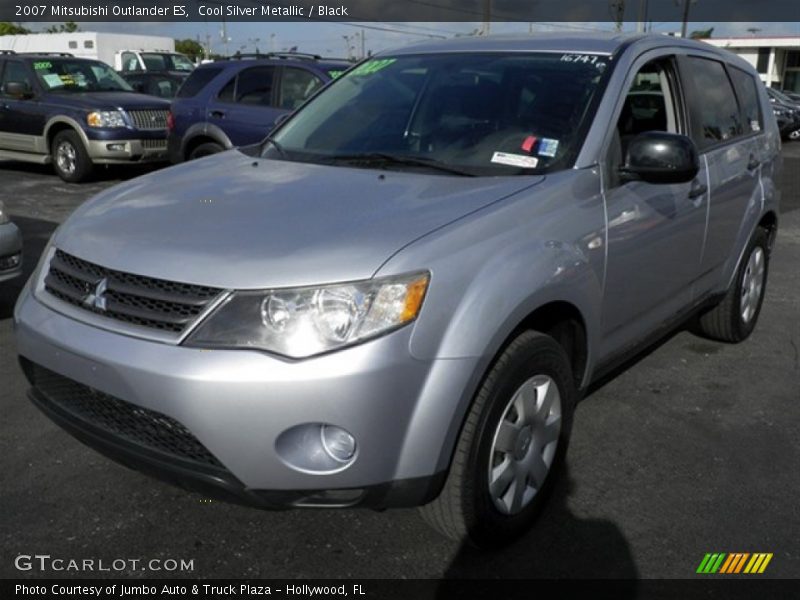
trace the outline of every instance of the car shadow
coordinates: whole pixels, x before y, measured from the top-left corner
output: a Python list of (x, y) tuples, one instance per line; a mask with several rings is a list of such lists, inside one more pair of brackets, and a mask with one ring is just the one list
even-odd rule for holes
[(565, 467), (533, 529), (521, 539), (506, 547), (494, 550), (481, 550), (465, 542), (459, 549), (445, 573), (437, 589), (437, 598), (452, 597), (455, 591), (469, 592), (470, 586), (469, 579), (497, 580), (503, 598), (511, 597), (516, 591), (525, 592), (520, 597), (532, 598), (531, 586), (499, 585), (502, 580), (527, 579), (616, 579), (614, 598), (622, 600), (636, 597), (638, 572), (629, 544), (620, 529), (613, 522), (601, 519), (583, 518), (573, 513), (569, 505), (569, 499), (576, 487)]
[(23, 271), (20, 276), (0, 283), (0, 321), (12, 317), (14, 304), (25, 283), (33, 271), (48, 241), (58, 224), (51, 221), (14, 216), (13, 221), (21, 231), (23, 239)]

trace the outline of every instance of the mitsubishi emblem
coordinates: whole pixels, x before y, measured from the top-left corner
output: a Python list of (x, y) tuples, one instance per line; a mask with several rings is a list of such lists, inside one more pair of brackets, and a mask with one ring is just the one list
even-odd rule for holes
[(86, 296), (83, 300), (83, 304), (88, 308), (93, 308), (100, 311), (106, 311), (107, 307), (107, 300), (104, 295), (107, 289), (107, 278), (102, 278), (96, 285), (93, 291), (86, 295)]

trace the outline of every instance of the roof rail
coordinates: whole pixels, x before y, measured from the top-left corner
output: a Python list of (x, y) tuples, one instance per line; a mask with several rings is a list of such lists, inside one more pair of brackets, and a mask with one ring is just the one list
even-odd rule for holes
[(269, 59), (273, 58), (284, 59), (315, 60), (319, 60), (323, 58), (319, 55), (294, 52), (279, 52), (257, 53), (241, 53), (237, 52), (237, 53), (227, 58), (234, 60), (245, 59)]
[(0, 54), (11, 55), (17, 54), (16, 53), (16, 52), (12, 50), (0, 50)]
[(74, 57), (73, 53), (61, 52), (22, 52), (16, 54), (23, 55), (30, 55), (51, 56)]

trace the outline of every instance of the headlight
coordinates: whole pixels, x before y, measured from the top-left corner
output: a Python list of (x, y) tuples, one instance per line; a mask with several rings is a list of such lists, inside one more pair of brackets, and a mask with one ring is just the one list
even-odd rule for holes
[(236, 292), (204, 322), (188, 339), (185, 345), (197, 347), (261, 349), (295, 358), (303, 358), (347, 346), (385, 334), (412, 321), (418, 316), (429, 282), (429, 273), (418, 273), (410, 275), (326, 286), (270, 290), (258, 292)]
[(121, 111), (98, 111), (96, 112), (92, 112), (87, 115), (87, 123), (90, 127), (103, 128), (112, 128), (127, 127)]
[(9, 218), (6, 212), (4, 203), (0, 199), (0, 224), (4, 224), (9, 222)]

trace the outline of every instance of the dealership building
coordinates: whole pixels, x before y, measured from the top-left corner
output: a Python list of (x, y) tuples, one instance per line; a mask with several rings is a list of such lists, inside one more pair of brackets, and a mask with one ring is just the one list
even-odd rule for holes
[(748, 37), (712, 38), (702, 40), (711, 44), (734, 52), (752, 64), (757, 70), (762, 80), (767, 86), (796, 92), (800, 93), (800, 36), (762, 37)]

